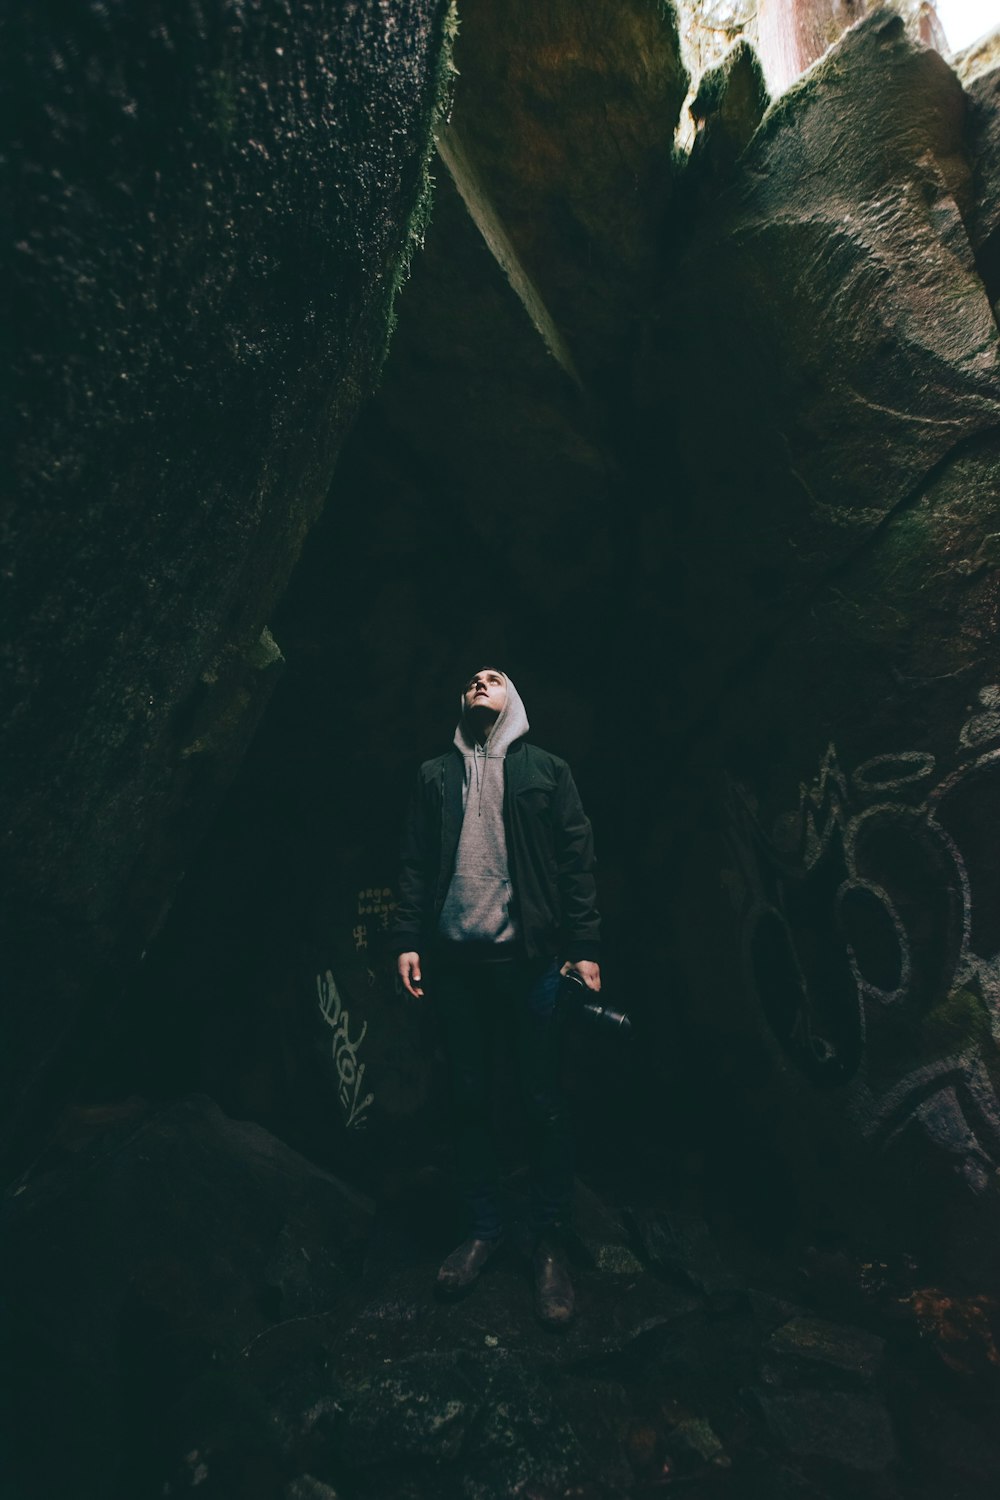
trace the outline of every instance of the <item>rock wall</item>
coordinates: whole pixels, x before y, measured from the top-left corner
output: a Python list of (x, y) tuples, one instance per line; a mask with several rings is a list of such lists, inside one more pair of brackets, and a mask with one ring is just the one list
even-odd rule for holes
[(192, 846), (218, 802), (268, 697), (282, 657), (266, 628), (306, 532), (323, 503), (341, 440), (383, 362), (394, 296), (421, 228), (432, 117), (447, 84), (445, 0), (198, 4), (172, 0), (140, 12), (115, 0), (105, 6), (16, 6), (7, 23), (5, 82), (12, 108), (13, 264), (19, 493), (6, 510), (2, 830), (9, 883), (4, 903), (5, 947), (15, 987), (4, 1094), (17, 1111), (38, 1104), (52, 1070), (110, 1024), (105, 1002), (160, 920)]
[[(996, 635), (1000, 344), (984, 273), (993, 200), (982, 143), (992, 124), (988, 75), (973, 106), (939, 55), (906, 41), (901, 20), (884, 10), (867, 18), (770, 110), (733, 173), (691, 235), (678, 266), (680, 297), (667, 293), (666, 338), (683, 337), (690, 380), (671, 394), (682, 410), (693, 496), (686, 533), (693, 581), (683, 604), (718, 671), (706, 699), (705, 661), (693, 667), (685, 697), (702, 717), (688, 752), (693, 828), (677, 915), (698, 1021), (736, 1068), (748, 1095), (776, 1100), (773, 1136), (794, 1157), (805, 1136), (828, 1164), (866, 1171), (880, 1156), (908, 1233), (928, 1232), (928, 1194), (952, 1259), (985, 1274), (999, 1210), (1000, 948), (991, 917), (1000, 872), (986, 836), (1000, 727)], [(868, 1211), (855, 1177), (851, 1213)]]

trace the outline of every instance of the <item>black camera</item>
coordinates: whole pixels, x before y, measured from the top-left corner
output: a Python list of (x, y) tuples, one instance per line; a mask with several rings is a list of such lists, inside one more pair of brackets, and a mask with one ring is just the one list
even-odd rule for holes
[(632, 1023), (628, 1015), (601, 1004), (594, 996), (594, 992), (589, 990), (580, 975), (571, 970), (564, 977), (566, 993), (572, 995), (579, 1003), (580, 1013), (588, 1023), (602, 1028), (614, 1028), (626, 1036), (631, 1034)]

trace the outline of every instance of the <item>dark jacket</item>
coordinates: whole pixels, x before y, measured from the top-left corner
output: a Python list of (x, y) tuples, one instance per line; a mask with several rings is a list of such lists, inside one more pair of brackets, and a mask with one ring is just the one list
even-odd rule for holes
[[(592, 832), (569, 768), (564, 760), (522, 740), (511, 746), (504, 759), (504, 822), (520, 949), (527, 958), (558, 955), (573, 962), (598, 958), (600, 918), (597, 910)], [(437, 923), (450, 884), (463, 817), (463, 762), (457, 748), (421, 764), (404, 826), (397, 908), (393, 929), (396, 952), (425, 952), (437, 942)]]

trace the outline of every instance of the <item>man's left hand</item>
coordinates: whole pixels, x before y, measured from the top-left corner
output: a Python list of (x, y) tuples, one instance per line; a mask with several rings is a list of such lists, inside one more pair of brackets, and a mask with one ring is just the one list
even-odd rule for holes
[(566, 961), (559, 972), (564, 976), (571, 972), (578, 974), (588, 989), (599, 992), (601, 987), (600, 965), (595, 961)]

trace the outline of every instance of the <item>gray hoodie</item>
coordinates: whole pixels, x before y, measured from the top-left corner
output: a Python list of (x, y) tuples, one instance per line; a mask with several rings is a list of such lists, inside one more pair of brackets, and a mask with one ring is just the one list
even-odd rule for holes
[(439, 921), (440, 936), (450, 943), (472, 942), (499, 945), (516, 942), (517, 935), (514, 917), (503, 814), (505, 780), (503, 763), (508, 747), (527, 732), (529, 725), (522, 701), (511, 679), (502, 673), (507, 687), (506, 701), (483, 747), (478, 744), (466, 722), (464, 698), (454, 741), (464, 760), (463, 802), (464, 811), (454, 870)]

